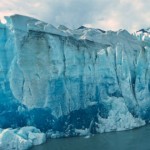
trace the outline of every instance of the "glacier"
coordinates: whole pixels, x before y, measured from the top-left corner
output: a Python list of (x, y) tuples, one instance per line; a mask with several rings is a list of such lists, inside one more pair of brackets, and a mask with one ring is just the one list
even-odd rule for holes
[(65, 137), (114, 131), (119, 131), (136, 128), (144, 125), (150, 121), (150, 29), (143, 29), (131, 34), (127, 30), (109, 31), (104, 31), (100, 29), (88, 28), (83, 26), (73, 30), (61, 25), (57, 28), (52, 25), (34, 18), (20, 15), (14, 15), (6, 17), (6, 24), (0, 23), (0, 129), (7, 130), (6, 128), (20, 129), (26, 126), (32, 126), (37, 128), (46, 133), (49, 133), (49, 137), (57, 137), (61, 136)]

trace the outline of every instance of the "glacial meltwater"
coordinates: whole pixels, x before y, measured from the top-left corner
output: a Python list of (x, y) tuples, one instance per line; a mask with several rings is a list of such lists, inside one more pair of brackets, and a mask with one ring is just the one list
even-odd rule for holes
[(36, 146), (30, 150), (150, 150), (150, 125), (127, 131), (117, 132), (113, 132), (100, 134), (92, 136), (89, 138), (81, 137), (69, 138), (55, 139), (51, 139), (47, 141), (48, 142), (44, 144), (39, 146)]

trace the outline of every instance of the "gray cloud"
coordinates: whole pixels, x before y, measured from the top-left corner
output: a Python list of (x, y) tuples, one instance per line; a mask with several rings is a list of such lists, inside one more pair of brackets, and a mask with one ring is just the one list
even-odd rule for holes
[(150, 12), (149, 10), (150, 6), (149, 0), (133, 0), (135, 1), (127, 0), (81, 0), (61, 0), (63, 1), (57, 0), (25, 0), (27, 1), (21, 0), (10, 0), (12, 1), (1, 0), (0, 7), (0, 16), (12, 14), (17, 13), (32, 16), (55, 25), (63, 24), (71, 28), (76, 28), (82, 25), (86, 25), (88, 26), (100, 28), (106, 30), (110, 29), (115, 30), (120, 28), (124, 28), (130, 31), (137, 30), (141, 28), (150, 26), (149, 22)]

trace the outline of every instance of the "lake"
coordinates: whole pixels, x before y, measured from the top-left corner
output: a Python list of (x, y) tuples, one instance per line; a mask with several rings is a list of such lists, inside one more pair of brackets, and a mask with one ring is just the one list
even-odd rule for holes
[(50, 139), (44, 144), (33, 148), (30, 150), (150, 150), (150, 125), (136, 129), (127, 131), (117, 132), (105, 133), (92, 136), (90, 138), (80, 137), (69, 138), (55, 139)]

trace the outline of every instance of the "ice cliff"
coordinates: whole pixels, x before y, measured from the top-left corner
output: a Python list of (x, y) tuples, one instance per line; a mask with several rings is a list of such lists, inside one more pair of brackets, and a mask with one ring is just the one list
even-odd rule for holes
[(36, 19), (19, 15), (14, 15), (6, 18), (7, 24), (0, 24), (0, 128), (13, 128), (27, 126), (34, 126), (45, 132), (49, 129), (49, 132), (58, 132), (66, 136), (80, 135), (85, 132), (89, 133), (106, 132), (114, 130), (122, 130), (134, 128), (143, 125), (150, 120), (150, 35), (149, 30), (141, 30), (133, 34), (131, 34), (125, 30), (120, 30), (116, 32), (112, 31), (104, 31), (99, 29), (87, 28), (83, 26), (77, 29), (73, 30), (61, 25), (57, 28), (49, 24)]

